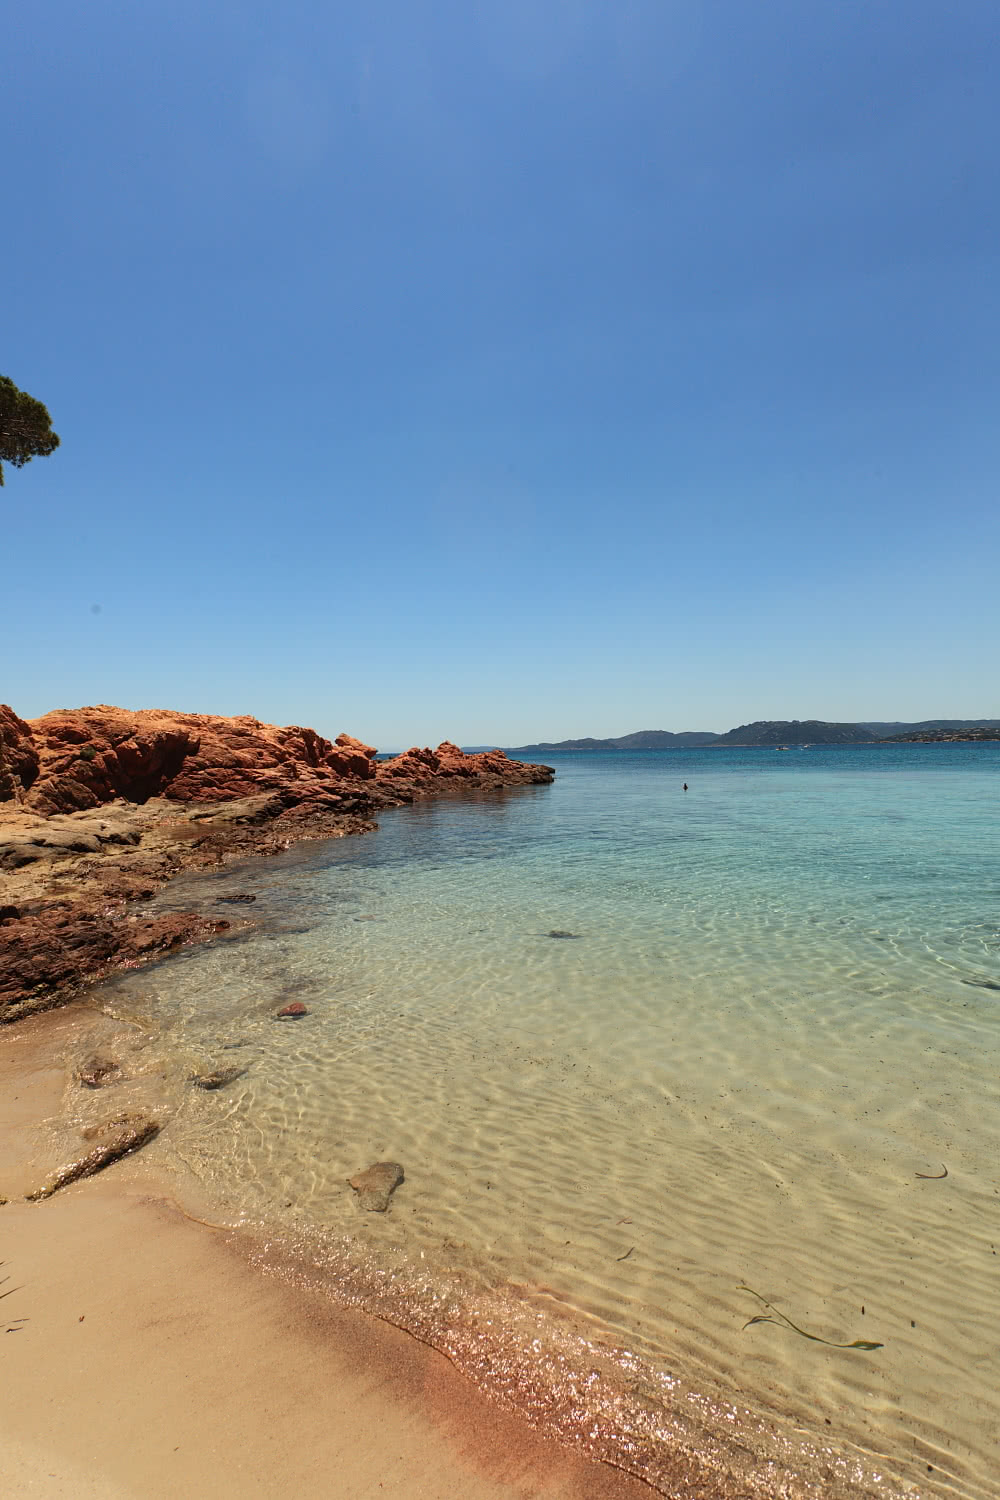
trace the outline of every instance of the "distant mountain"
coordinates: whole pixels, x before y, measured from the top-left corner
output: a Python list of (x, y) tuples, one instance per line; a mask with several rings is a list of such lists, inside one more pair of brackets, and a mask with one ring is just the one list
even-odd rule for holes
[(660, 730), (645, 730), (614, 738), (601, 739), (591, 738), (571, 739), (558, 742), (542, 742), (510, 748), (508, 754), (528, 754), (583, 750), (637, 750), (683, 748), (708, 745), (714, 743), (718, 737), (714, 732), (689, 731), (676, 733)]
[(892, 722), (870, 721), (863, 722), (861, 727), (869, 729), (882, 738), (896, 738), (909, 735), (934, 731), (947, 731), (979, 728), (1000, 729), (1000, 719), (990, 719), (984, 718), (971, 720), (953, 719), (935, 719), (911, 723), (905, 722)]
[(801, 721), (760, 721), (737, 727), (713, 741), (713, 748), (732, 746), (742, 747), (814, 744), (858, 744), (878, 742), (880, 737), (863, 725), (848, 723), (831, 723), (814, 720)]

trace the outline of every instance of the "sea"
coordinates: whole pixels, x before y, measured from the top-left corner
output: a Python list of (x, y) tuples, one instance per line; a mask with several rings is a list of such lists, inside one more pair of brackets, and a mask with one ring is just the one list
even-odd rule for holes
[[(258, 1263), (391, 1320), (442, 1351), (475, 1382), (537, 1423), (676, 1496), (1000, 1496), (1000, 838), (1000, 743), (552, 753), (553, 785), (424, 801), (380, 815), (378, 830), (176, 880), (149, 907), (253, 916), (251, 930), (113, 980), (92, 993), (96, 1027), (129, 1059), (125, 1071), (153, 1091), (167, 1127), (151, 1149), (201, 1215), (242, 1235)], [(384, 1214), (364, 1210), (347, 1179), (379, 1160), (401, 1163), (405, 1176)], [(243, 1071), (216, 1092), (192, 1086), (191, 1074), (227, 1066)], [(276, 1010), (301, 1000), (306, 1018), (277, 1022)]]

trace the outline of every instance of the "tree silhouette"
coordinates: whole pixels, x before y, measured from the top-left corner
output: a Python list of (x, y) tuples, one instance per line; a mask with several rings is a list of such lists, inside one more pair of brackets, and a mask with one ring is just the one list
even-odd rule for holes
[(19, 389), (9, 377), (0, 376), (0, 487), (4, 484), (3, 461), (20, 468), (36, 456), (48, 456), (59, 446), (60, 439), (51, 429), (50, 415), (44, 404)]

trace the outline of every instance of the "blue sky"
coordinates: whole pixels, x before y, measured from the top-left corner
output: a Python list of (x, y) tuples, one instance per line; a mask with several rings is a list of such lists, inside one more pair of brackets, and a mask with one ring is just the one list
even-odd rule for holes
[(25, 715), (98, 701), (258, 716), (354, 733), (386, 748), (450, 737), (469, 743), (734, 725), (752, 718), (999, 716), (1000, 318), (996, 2), (740, 0), (383, 0), (382, 4), (35, 0), (10, 13), (5, 25), (3, 303), (0, 371), (49, 405), (62, 449), (7, 476), (2, 493), (1, 697)]

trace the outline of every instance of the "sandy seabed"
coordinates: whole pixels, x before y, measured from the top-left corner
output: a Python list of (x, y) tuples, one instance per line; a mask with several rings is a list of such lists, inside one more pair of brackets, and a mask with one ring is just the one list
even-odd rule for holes
[(66, 1083), (61, 1057), (93, 1020), (86, 1008), (76, 1006), (26, 1021), (0, 1036), (0, 1192), (10, 1200), (0, 1211), (0, 1275), (6, 1276), (0, 1330), (4, 1395), (0, 1407), (0, 1470), (4, 1497), (69, 1497), (78, 1500), (154, 1500), (208, 1494), (222, 1500), (277, 1496), (461, 1500), (635, 1500), (652, 1492), (647, 1485), (566, 1449), (492, 1403), (436, 1352), (363, 1312), (339, 1307), (320, 1292), (289, 1285), (250, 1266), (227, 1236), (195, 1221), (128, 1159), (98, 1178), (77, 1182), (40, 1204), (22, 1201), (55, 1164), (44, 1155), (44, 1122), (59, 1111)]

